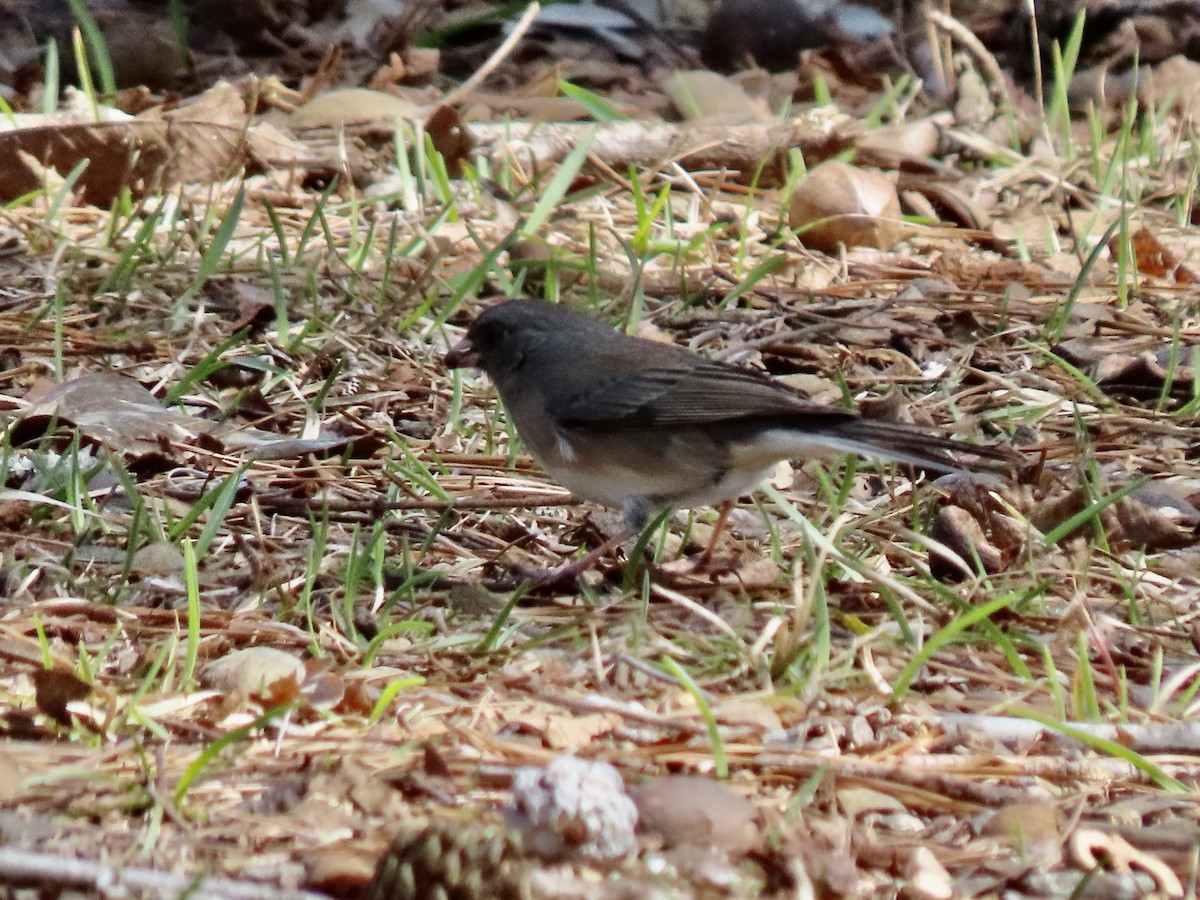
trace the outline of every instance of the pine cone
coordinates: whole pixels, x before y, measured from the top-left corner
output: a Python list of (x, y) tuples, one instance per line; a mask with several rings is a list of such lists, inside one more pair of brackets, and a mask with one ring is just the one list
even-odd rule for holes
[(399, 834), (379, 861), (367, 896), (368, 900), (528, 900), (532, 895), (529, 882), (532, 868), (525, 858), (521, 836), (513, 830), (494, 826), (464, 826), (439, 823), (426, 826), (419, 831)]

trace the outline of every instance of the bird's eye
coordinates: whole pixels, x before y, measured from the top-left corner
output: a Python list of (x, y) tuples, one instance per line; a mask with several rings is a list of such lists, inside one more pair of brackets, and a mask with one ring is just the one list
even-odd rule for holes
[(494, 346), (502, 341), (504, 336), (504, 329), (502, 324), (484, 319), (476, 321), (471, 329), (473, 341), (477, 344), (489, 346)]

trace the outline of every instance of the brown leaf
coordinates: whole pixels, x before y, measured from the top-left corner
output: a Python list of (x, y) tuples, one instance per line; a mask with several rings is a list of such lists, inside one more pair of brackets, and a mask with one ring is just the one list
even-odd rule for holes
[(184, 556), (177, 546), (167, 541), (156, 541), (141, 548), (134, 554), (130, 568), (132, 573), (144, 576), (161, 576), (182, 575), (184, 568)]
[(299, 690), (299, 682), (303, 672), (303, 663), (290, 653), (267, 646), (256, 646), (233, 651), (206, 664), (200, 672), (201, 683), (227, 694), (256, 695), (282, 681), (290, 682), (293, 694), (285, 699), (293, 699)]
[(719, 847), (736, 854), (747, 852), (759, 842), (760, 815), (756, 806), (718, 781), (697, 776), (663, 776), (630, 788), (629, 793), (638, 809), (638, 830), (655, 834), (668, 846), (687, 844), (705, 847)]
[(1030, 854), (1039, 867), (1053, 867), (1062, 859), (1063, 817), (1057, 806), (1046, 802), (1030, 801), (1023, 803), (1014, 803), (997, 810), (981, 829), (981, 833), (1020, 849), (1024, 853)]
[(681, 118), (685, 120), (722, 119), (733, 121), (765, 121), (771, 118), (770, 112), (761, 98), (752, 98), (741, 85), (727, 77), (708, 70), (674, 70), (660, 79), (659, 83), (672, 102)]
[[(1174, 271), (1179, 261), (1175, 256), (1148, 228), (1143, 226), (1135, 231), (1130, 237), (1134, 258), (1140, 274), (1156, 278), (1165, 278)], [(1110, 240), (1110, 252), (1116, 255), (1120, 240), (1118, 235)]]
[(225, 176), (242, 162), (245, 109), (239, 92), (232, 85), (220, 84), (190, 102), (165, 113), (158, 109), (138, 118), (119, 122), (56, 124), (28, 127), (0, 133), (0, 197), (7, 201), (38, 189), (51, 171), (63, 178), (85, 159), (88, 163), (75, 185), (79, 201), (106, 207), (127, 187), (135, 198), (157, 192), (179, 183), (213, 181)]
[[(968, 567), (975, 569), (977, 557), (986, 574), (995, 574), (1004, 570), (1009, 562), (1004, 553), (990, 542), (983, 526), (977, 518), (964, 508), (946, 504), (939, 509), (929, 535), (955, 552)], [(931, 550), (929, 560), (930, 572), (938, 579), (944, 581), (957, 581), (968, 575), (956, 562)]]
[(90, 695), (92, 690), (91, 686), (66, 669), (36, 669), (31, 676), (35, 686), (35, 700), (39, 709), (62, 725), (69, 725), (71, 720), (66, 706), (70, 702), (83, 699)]
[(165, 409), (152, 394), (131, 378), (108, 372), (100, 372), (73, 379), (60, 385), (37, 383), (27, 396), (30, 406), (11, 432), (11, 440), (21, 442), (40, 437), (51, 422), (74, 426), (90, 441), (124, 453), (136, 459), (149, 458), (173, 446), (191, 447), (208, 437), (208, 445), (233, 452), (251, 453), (258, 459), (279, 459), (343, 448), (352, 441), (346, 436), (310, 438), (281, 438), (275, 434), (257, 429), (215, 422)]
[(855, 168), (837, 161), (829, 161), (813, 169), (794, 192), (789, 208), (789, 224), (797, 231), (804, 245), (832, 254), (837, 252), (839, 245), (850, 247), (863, 246), (888, 250), (900, 240), (901, 213), (896, 185), (879, 173)]
[[(1152, 483), (1131, 495), (1125, 497), (1100, 512), (1099, 519), (1109, 543), (1120, 548), (1140, 548), (1149, 552), (1187, 547), (1196, 541), (1196, 528), (1200, 512), (1185, 501), (1186, 508), (1164, 496), (1159, 485)], [(1057, 527), (1087, 507), (1092, 500), (1090, 492), (1080, 487), (1065, 495), (1044, 501), (1034, 511), (1030, 518), (1036, 528), (1044, 532)], [(1087, 535), (1094, 526), (1090, 519), (1078, 529)]]
[(429, 117), (424, 126), (425, 131), (429, 135), (434, 147), (442, 156), (450, 172), (455, 175), (461, 172), (463, 163), (475, 147), (475, 140), (456, 109), (448, 106), (439, 106)]
[(320, 94), (299, 108), (291, 115), (290, 126), (298, 130), (311, 128), (344, 126), (348, 124), (377, 123), (392, 125), (396, 119), (414, 120), (423, 118), (421, 107), (394, 94), (362, 88), (347, 88), (328, 91)]

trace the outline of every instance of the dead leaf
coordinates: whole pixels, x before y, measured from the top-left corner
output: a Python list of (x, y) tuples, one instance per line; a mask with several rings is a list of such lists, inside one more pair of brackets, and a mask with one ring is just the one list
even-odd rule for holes
[(21, 442), (40, 437), (51, 423), (76, 427), (87, 440), (126, 454), (135, 460), (149, 459), (167, 452), (173, 447), (191, 447), (205, 438), (231, 452), (242, 452), (257, 459), (280, 459), (345, 447), (351, 440), (343, 436), (323, 438), (282, 438), (270, 432), (203, 419), (165, 409), (153, 395), (133, 379), (106, 371), (78, 377), (58, 385), (42, 382), (35, 384), (27, 398), (30, 404), (11, 432), (12, 440)]
[(698, 776), (662, 776), (633, 787), (628, 791), (638, 809), (638, 830), (656, 835), (668, 846), (687, 844), (703, 847), (721, 848), (733, 854), (746, 853), (760, 842), (760, 815), (756, 806), (718, 781)]
[(761, 98), (752, 98), (741, 85), (725, 76), (706, 70), (674, 70), (660, 79), (660, 85), (671, 100), (679, 116), (685, 120), (765, 121), (771, 118), (770, 112)]
[(1064, 823), (1062, 814), (1056, 805), (1046, 802), (1030, 801), (1025, 803), (1014, 803), (997, 810), (980, 830), (982, 834), (995, 838), (1030, 855), (1033, 863), (1044, 868), (1053, 867), (1061, 861)]
[(949, 559), (931, 549), (929, 558), (930, 572), (941, 581), (956, 581), (973, 574), (977, 558), (986, 574), (995, 574), (1004, 570), (1009, 560), (1002, 551), (990, 542), (980, 521), (966, 509), (952, 505), (945, 505), (939, 508), (929, 535), (952, 550), (973, 571), (965, 573), (956, 561)]
[(184, 569), (184, 556), (176, 545), (166, 541), (156, 541), (141, 548), (134, 554), (131, 564), (131, 572), (145, 576), (162, 576), (181, 575)]
[(72, 720), (66, 706), (71, 702), (81, 700), (89, 696), (92, 691), (92, 687), (70, 671), (60, 668), (34, 670), (31, 676), (35, 686), (35, 698), (38, 709), (62, 725), (69, 725)]
[(879, 173), (855, 168), (836, 161), (829, 161), (812, 170), (796, 189), (789, 207), (789, 223), (806, 246), (836, 255), (839, 246), (852, 247), (862, 246), (888, 250), (900, 240), (901, 211), (895, 184)]
[(257, 646), (232, 651), (224, 656), (207, 663), (200, 672), (201, 683), (224, 694), (249, 696), (259, 694), (279, 682), (287, 680), (298, 687), (303, 674), (303, 662), (288, 652), (265, 646)]
[(378, 123), (390, 126), (397, 120), (422, 120), (425, 114), (418, 105), (394, 94), (362, 88), (346, 88), (327, 91), (318, 95), (295, 111), (290, 118), (290, 126), (296, 130), (315, 128)]
[(918, 847), (910, 855), (905, 865), (905, 896), (921, 900), (947, 900), (954, 895), (954, 885), (950, 875), (928, 847)]

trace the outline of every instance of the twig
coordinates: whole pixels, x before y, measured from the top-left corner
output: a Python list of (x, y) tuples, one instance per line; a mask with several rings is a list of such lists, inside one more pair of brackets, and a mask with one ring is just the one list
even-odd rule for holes
[(540, 3), (532, 2), (510, 33), (478, 70), (464, 82), (445, 96), (441, 102), (442, 106), (452, 106), (474, 91), (514, 49), (516, 45), (529, 29), (540, 10)]
[(330, 900), (326, 894), (300, 890), (277, 889), (265, 884), (247, 880), (174, 874), (141, 867), (113, 866), (93, 861), (30, 851), (24, 848), (0, 847), (0, 883), (8, 887), (67, 887), (92, 889), (106, 896), (145, 891), (157, 896), (185, 896), (196, 900)]
[(972, 31), (955, 18), (932, 9), (926, 12), (930, 22), (962, 44), (980, 63), (986, 73), (995, 94), (1011, 109), (1012, 105), (1003, 71), (995, 57)]

